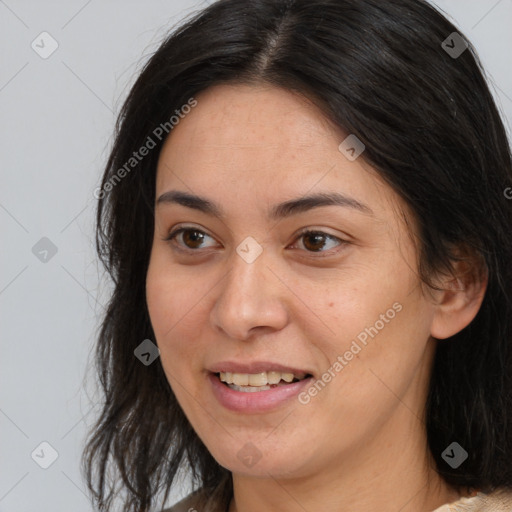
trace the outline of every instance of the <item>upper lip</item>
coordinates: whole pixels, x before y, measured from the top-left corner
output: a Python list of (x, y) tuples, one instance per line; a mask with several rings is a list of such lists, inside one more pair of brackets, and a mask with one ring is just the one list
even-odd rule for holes
[(268, 361), (253, 361), (245, 363), (230, 361), (223, 361), (213, 365), (208, 369), (213, 373), (226, 372), (248, 374), (254, 374), (263, 372), (274, 371), (284, 373), (291, 373), (295, 375), (306, 374), (312, 374), (312, 372), (307, 369), (287, 366), (281, 364)]

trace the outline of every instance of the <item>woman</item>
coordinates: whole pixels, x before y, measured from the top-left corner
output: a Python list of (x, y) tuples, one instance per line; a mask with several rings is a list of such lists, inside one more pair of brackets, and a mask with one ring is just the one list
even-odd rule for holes
[(191, 473), (196, 491), (169, 510), (247, 512), (259, 510), (387, 511), (512, 510), (512, 272), (511, 209), (505, 192), (512, 182), (512, 166), (508, 139), (473, 47), (439, 12), (422, 0), (296, 0), (220, 0), (174, 31), (148, 62), (126, 100), (119, 119), (114, 146), (99, 191), (97, 248), (116, 286), (98, 339), (97, 362), (106, 401), (84, 453), (84, 470), (98, 510), (111, 510), (116, 490), (105, 474), (113, 466), (126, 494), (123, 511), (147, 511), (162, 492), (164, 502), (182, 469)]

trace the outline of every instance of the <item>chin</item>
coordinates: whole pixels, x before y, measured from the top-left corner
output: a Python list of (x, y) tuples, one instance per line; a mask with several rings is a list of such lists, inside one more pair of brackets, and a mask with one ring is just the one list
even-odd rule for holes
[(220, 453), (218, 444), (214, 450), (210, 452), (219, 464), (230, 471), (235, 474), (259, 478), (269, 478), (269, 476), (276, 478), (300, 477), (308, 474), (306, 460), (302, 460), (305, 454), (301, 453), (301, 460), (296, 459), (298, 454), (296, 449), (293, 450), (293, 454), (283, 452), (279, 452), (274, 449), (262, 450), (258, 449), (255, 444), (249, 441), (238, 450), (233, 450), (233, 443)]

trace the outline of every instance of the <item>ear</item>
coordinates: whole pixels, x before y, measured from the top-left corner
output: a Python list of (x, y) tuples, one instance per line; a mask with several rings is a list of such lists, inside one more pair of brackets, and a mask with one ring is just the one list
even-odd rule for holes
[[(434, 314), (431, 326), (431, 337), (438, 339), (446, 339), (463, 330), (476, 316), (481, 306), (488, 283), (488, 274), (487, 269), (481, 258), (476, 257), (468, 258), (466, 252), (464, 257), (454, 262), (453, 267), (453, 276), (446, 276), (436, 283), (441, 290), (434, 291), (434, 295), (437, 299), (434, 306)], [(462, 252), (458, 251), (459, 257)]]

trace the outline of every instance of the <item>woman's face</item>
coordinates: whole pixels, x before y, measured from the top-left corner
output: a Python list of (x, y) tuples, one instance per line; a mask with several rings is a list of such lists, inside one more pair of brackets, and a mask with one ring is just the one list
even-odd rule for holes
[[(430, 334), (434, 313), (432, 303), (423, 295), (417, 273), (417, 254), (398, 209), (410, 214), (401, 199), (357, 155), (360, 148), (351, 138), (339, 147), (348, 135), (327, 122), (318, 109), (302, 97), (277, 88), (225, 85), (213, 87), (196, 97), (198, 104), (174, 127), (161, 152), (157, 171), (154, 239), (147, 279), (147, 303), (165, 374), (188, 420), (218, 463), (236, 473), (257, 476), (306, 476), (326, 467), (338, 468), (342, 460), (352, 464), (362, 463), (367, 455), (385, 447), (408, 448), (422, 428), (422, 418), (434, 345)], [(170, 191), (202, 198), (186, 200), (171, 196)], [(233, 389), (219, 379), (218, 372), (238, 386)], [(167, 236), (180, 227), (187, 230), (166, 241)], [(338, 202), (318, 201), (339, 193)], [(288, 384), (289, 373), (303, 380)], [(282, 382), (269, 388), (268, 379)]]

